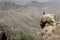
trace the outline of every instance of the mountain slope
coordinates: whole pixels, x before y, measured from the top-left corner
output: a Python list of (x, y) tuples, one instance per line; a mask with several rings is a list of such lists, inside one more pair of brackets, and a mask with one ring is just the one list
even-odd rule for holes
[[(5, 31), (7, 32), (7, 31), (12, 31), (13, 32), (13, 31), (17, 33), (21, 31), (21, 32), (24, 32), (24, 34), (30, 34), (30, 35), (33, 35), (34, 37), (37, 37), (37, 40), (39, 38), (39, 35), (41, 31), (41, 27), (40, 27), (40, 17), (41, 17), (43, 11), (47, 12), (47, 13), (58, 13), (57, 15), (59, 15), (59, 12), (55, 10), (60, 10), (59, 8), (55, 7), (56, 5), (59, 7), (60, 7), (60, 6), (54, 3), (38, 3), (38, 2), (32, 2), (25, 5), (24, 5), (21, 6), (21, 5), (16, 5), (11, 3), (7, 3), (6, 2), (4, 3), (4, 2), (0, 3), (0, 5), (3, 5), (1, 7), (4, 7), (0, 9), (4, 11), (0, 11), (0, 23), (2, 23), (4, 26), (7, 26), (7, 27), (3, 27)], [(58, 3), (59, 4), (59, 3)], [(56, 9), (55, 8), (56, 8)]]
[(22, 7), (14, 3), (8, 2), (0, 2), (0, 10), (13, 10), (14, 8), (14, 10), (20, 7)]

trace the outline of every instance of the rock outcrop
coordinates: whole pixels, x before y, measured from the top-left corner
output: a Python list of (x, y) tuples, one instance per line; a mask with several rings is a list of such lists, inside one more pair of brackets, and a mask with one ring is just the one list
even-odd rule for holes
[(52, 14), (45, 14), (44, 16), (43, 14), (40, 22), (41, 28), (42, 26), (41, 36), (41, 40), (47, 40), (47, 38), (49, 38), (53, 33), (56, 29), (56, 23), (57, 25), (56, 18), (55, 19), (56, 15)]

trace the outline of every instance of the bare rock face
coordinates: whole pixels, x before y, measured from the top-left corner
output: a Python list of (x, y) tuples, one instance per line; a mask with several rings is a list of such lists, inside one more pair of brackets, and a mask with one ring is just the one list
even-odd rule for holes
[(47, 40), (60, 40), (60, 22), (59, 20), (56, 26), (56, 29), (54, 31), (51, 35), (51, 36), (48, 37)]
[(52, 35), (52, 34), (55, 30), (56, 26), (56, 19), (54, 14), (46, 14), (44, 15), (43, 15), (41, 19), (40, 24), (42, 28), (41, 35), (41, 40), (47, 40), (48, 37)]
[(47, 40), (60, 40), (60, 36), (58, 35), (52, 34), (51, 36), (46, 39)]
[(45, 14), (44, 16), (43, 14), (40, 22), (41, 27), (43, 28), (48, 25), (52, 25), (55, 24), (55, 19), (56, 19), (54, 14)]

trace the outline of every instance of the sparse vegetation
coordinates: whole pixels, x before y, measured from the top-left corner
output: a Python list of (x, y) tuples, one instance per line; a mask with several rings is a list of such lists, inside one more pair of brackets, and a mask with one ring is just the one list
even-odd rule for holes
[(35, 40), (35, 38), (31, 35), (29, 35), (21, 33), (14, 36), (15, 37), (16, 36), (18, 38), (12, 38), (15, 40)]
[(33, 39), (35, 38), (30, 35), (22, 35), (21, 38), (21, 40), (35, 40)]
[[(42, 4), (42, 3), (39, 3), (35, 1), (35, 2), (28, 3), (27, 5), (18, 5), (14, 3), (10, 3), (10, 2), (2, 2), (0, 3), (0, 21), (2, 23), (8, 25), (4, 27), (4, 30), (7, 36), (7, 38), (10, 38), (8, 40), (35, 40), (35, 37), (37, 40), (40, 40), (40, 35), (39, 35), (41, 31), (41, 28), (39, 24), (40, 18), (41, 17), (43, 9), (43, 10), (46, 11), (46, 13), (57, 13), (59, 16), (56, 18), (59, 19), (60, 15), (59, 13), (60, 13), (60, 8), (59, 5), (60, 3), (58, 3), (56, 4), (56, 3), (53, 3), (53, 2), (52, 3), (48, 3), (48, 2)], [(60, 35), (60, 26), (59, 26), (59, 28), (56, 29), (58, 31), (55, 31), (55, 33), (54, 34), (59, 34)], [(53, 26), (53, 22), (51, 21), (48, 22), (48, 24)], [(23, 33), (18, 33), (18, 32), (23, 31)], [(50, 30), (50, 28), (47, 28), (48, 30)], [(49, 31), (45, 30), (47, 32), (49, 33)], [(44, 34), (42, 33), (42, 35), (41, 36), (43, 36)], [(31, 35), (27, 35), (27, 34), (31, 34)], [(23, 34), (23, 33), (26, 33), (26, 34)], [(51, 27), (51, 26), (48, 26)], [(38, 4), (38, 5), (37, 5)], [(46, 4), (47, 4), (47, 5)], [(58, 5), (57, 4), (58, 4)], [(57, 6), (56, 5), (57, 5)], [(50, 19), (49, 19), (50, 20)], [(60, 25), (60, 24), (59, 24)], [(52, 31), (53, 32), (53, 31)], [(50, 36), (50, 35), (49, 35)], [(33, 37), (34, 36), (34, 37)], [(38, 39), (39, 38), (39, 39)]]

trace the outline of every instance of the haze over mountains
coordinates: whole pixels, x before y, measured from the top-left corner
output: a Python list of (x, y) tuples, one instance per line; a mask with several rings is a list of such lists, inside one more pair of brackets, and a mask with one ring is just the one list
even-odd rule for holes
[[(42, 3), (35, 1), (33, 1), (23, 5), (24, 4), (19, 5), (21, 4), (11, 3), (13, 2), (8, 2), (4, 1), (6, 2), (0, 2), (1, 7), (4, 9), (5, 6), (6, 9), (10, 8), (11, 7), (12, 9), (13, 5), (15, 9), (18, 8), (22, 6), (22, 7), (32, 5), (32, 6), (35, 5), (37, 7), (43, 7), (39, 9), (42, 9), (44, 11), (48, 10), (46, 11), (53, 11), (60, 10), (60, 4), (59, 6), (60, 3), (58, 2), (46, 2)], [(7, 6), (8, 8), (6, 8)], [(15, 8), (15, 7), (16, 7), (17, 8)], [(1, 9), (1, 8), (0, 7), (0, 9)], [(52, 9), (53, 10), (51, 10), (51, 9)]]

